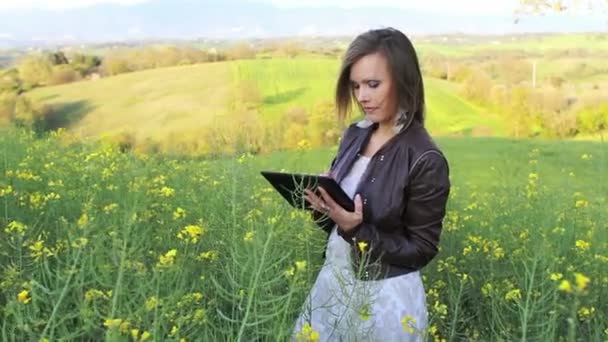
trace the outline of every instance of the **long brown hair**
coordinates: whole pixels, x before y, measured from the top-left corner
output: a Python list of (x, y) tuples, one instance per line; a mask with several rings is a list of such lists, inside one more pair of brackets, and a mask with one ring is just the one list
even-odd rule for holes
[(335, 100), (339, 119), (342, 123), (350, 113), (352, 102), (356, 102), (354, 92), (350, 80), (350, 73), (352, 65), (362, 57), (371, 53), (380, 52), (387, 58), (390, 72), (395, 83), (398, 98), (399, 108), (404, 109), (408, 116), (398, 118), (398, 122), (408, 126), (414, 118), (423, 124), (425, 115), (425, 102), (423, 81), (417, 55), (412, 43), (400, 30), (389, 28), (370, 30), (359, 35), (351, 42), (345, 53), (337, 82)]

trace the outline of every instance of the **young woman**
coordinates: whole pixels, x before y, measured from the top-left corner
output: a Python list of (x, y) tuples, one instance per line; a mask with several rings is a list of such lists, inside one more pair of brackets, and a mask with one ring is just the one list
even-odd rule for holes
[(318, 338), (322, 341), (420, 341), (425, 339), (427, 320), (426, 298), (420, 271), (437, 253), (450, 187), (448, 162), (424, 127), (425, 104), (423, 82), (416, 52), (410, 40), (399, 30), (388, 28), (368, 31), (356, 37), (346, 51), (336, 86), (336, 101), (339, 119), (343, 120), (349, 115), (353, 101), (365, 115), (364, 120), (349, 125), (343, 134), (337, 154), (331, 164), (329, 173), (355, 201), (355, 212), (350, 212), (341, 207), (320, 187), (320, 197), (307, 189), (305, 197), (314, 210), (313, 215), (329, 234), (325, 262), (296, 322), (294, 333), (295, 339)]

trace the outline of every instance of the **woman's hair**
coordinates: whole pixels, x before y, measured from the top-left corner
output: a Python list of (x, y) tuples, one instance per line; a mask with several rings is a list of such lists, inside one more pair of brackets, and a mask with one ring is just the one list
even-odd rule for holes
[(414, 118), (424, 124), (425, 101), (423, 81), (416, 52), (410, 40), (400, 30), (389, 28), (370, 30), (359, 35), (351, 42), (345, 53), (337, 82), (335, 99), (339, 120), (343, 121), (350, 113), (352, 103), (355, 99), (354, 91), (351, 86), (350, 73), (352, 65), (365, 55), (380, 52), (386, 57), (391, 75), (396, 89), (399, 110), (402, 111), (397, 123), (409, 125)]

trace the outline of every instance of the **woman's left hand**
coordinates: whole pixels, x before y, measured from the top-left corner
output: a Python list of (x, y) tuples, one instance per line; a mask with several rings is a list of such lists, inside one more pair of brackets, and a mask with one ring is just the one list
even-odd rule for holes
[(355, 208), (355, 212), (349, 212), (334, 201), (332, 197), (321, 187), (318, 187), (321, 197), (318, 196), (308, 189), (304, 190), (305, 194), (304, 197), (311, 205), (313, 209), (326, 215), (334, 221), (339, 227), (345, 231), (349, 231), (360, 224), (363, 220), (362, 207), (362, 202), (359, 194), (356, 195), (354, 200)]

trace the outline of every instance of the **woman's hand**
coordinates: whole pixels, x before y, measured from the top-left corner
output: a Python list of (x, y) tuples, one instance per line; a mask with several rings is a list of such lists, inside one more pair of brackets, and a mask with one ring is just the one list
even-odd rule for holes
[(304, 190), (305, 194), (304, 197), (311, 205), (313, 209), (326, 215), (342, 229), (347, 232), (357, 226), (363, 221), (362, 206), (361, 198), (359, 194), (356, 195), (354, 200), (355, 208), (355, 212), (350, 212), (346, 210), (334, 201), (331, 197), (322, 187), (318, 187), (321, 197), (318, 196), (308, 189)]

